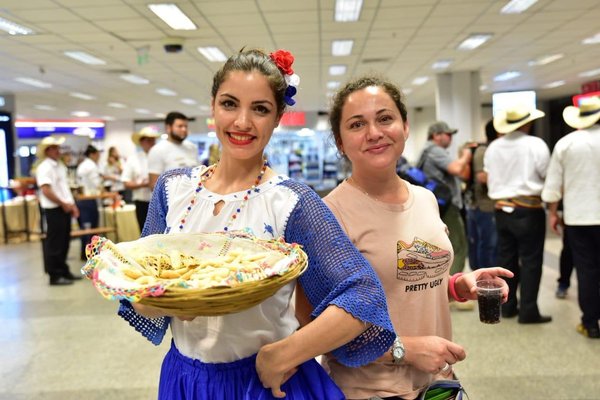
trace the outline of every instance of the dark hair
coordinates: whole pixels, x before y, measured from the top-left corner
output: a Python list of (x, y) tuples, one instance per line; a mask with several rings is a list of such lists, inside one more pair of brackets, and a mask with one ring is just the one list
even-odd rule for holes
[(286, 105), (284, 98), (287, 86), (284, 76), (270, 57), (263, 51), (256, 49), (252, 49), (246, 50), (242, 49), (236, 54), (232, 55), (218, 71), (214, 74), (211, 94), (214, 100), (221, 85), (227, 78), (228, 73), (235, 71), (241, 71), (248, 72), (257, 71), (266, 77), (271, 87), (275, 100), (278, 114), (281, 115), (285, 110)]
[(485, 127), (485, 131), (486, 139), (488, 144), (490, 143), (498, 137), (497, 131), (495, 129), (493, 123), (493, 119), (491, 119), (486, 123)]
[(94, 146), (92, 145), (88, 145), (84, 153), (85, 158), (86, 157), (89, 157), (91, 154), (98, 153), (98, 149)]
[(187, 121), (189, 120), (189, 118), (180, 112), (173, 111), (168, 113), (165, 119), (165, 125), (172, 126), (175, 121), (175, 120), (179, 119)]
[(329, 114), (329, 120), (335, 142), (338, 147), (341, 143), (341, 135), (340, 131), (342, 110), (345, 102), (349, 95), (357, 91), (373, 86), (380, 87), (389, 95), (396, 105), (404, 122), (407, 122), (407, 110), (404, 101), (404, 97), (400, 90), (395, 84), (383, 77), (369, 75), (357, 78), (351, 80), (338, 90), (332, 99), (332, 103)]

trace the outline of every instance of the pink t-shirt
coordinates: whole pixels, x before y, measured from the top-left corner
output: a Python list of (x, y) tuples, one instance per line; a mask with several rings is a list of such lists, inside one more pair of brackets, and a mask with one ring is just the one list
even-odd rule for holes
[[(398, 336), (438, 336), (451, 340), (451, 325), (447, 287), (449, 270), (453, 259), (453, 252), (445, 224), (440, 219), (435, 198), (431, 192), (426, 189), (406, 183), (409, 193), (408, 200), (402, 205), (379, 202), (344, 181), (324, 199), (352, 241), (377, 272), (386, 294), (390, 316)], [(392, 364), (375, 362), (360, 368), (345, 367), (328, 355), (322, 358), (332, 377), (349, 399), (361, 399), (376, 396), (384, 397), (397, 396), (407, 399), (416, 398), (419, 392), (433, 380), (433, 376), (407, 365), (396, 366)]]

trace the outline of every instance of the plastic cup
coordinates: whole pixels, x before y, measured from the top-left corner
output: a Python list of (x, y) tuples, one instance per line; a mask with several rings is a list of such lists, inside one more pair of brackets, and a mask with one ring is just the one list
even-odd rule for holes
[(481, 280), (476, 282), (476, 285), (478, 297), (478, 302), (480, 321), (487, 324), (495, 324), (500, 322), (502, 294), (502, 284), (493, 280)]

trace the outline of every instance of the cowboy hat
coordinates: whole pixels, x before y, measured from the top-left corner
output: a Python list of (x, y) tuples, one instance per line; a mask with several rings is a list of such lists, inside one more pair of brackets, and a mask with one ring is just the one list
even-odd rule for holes
[(144, 128), (141, 130), (133, 133), (132, 136), (132, 141), (137, 145), (141, 144), (140, 143), (141, 138), (145, 137), (152, 138), (159, 138), (162, 134), (153, 130), (149, 128)]
[(595, 124), (600, 120), (600, 98), (596, 96), (591, 96), (593, 97), (582, 98), (579, 103), (579, 107), (571, 106), (566, 107), (563, 112), (563, 118), (568, 125), (575, 129), (584, 129), (590, 127)]
[(62, 145), (65, 141), (65, 137), (57, 136), (48, 136), (43, 138), (37, 146), (36, 151), (37, 157), (41, 159), (46, 157), (45, 153), (47, 148), (53, 146), (58, 146)]
[(493, 123), (494, 127), (498, 133), (505, 134), (512, 132), (532, 121), (545, 116), (545, 113), (539, 110), (530, 108), (524, 105), (518, 105), (499, 112), (494, 117)]

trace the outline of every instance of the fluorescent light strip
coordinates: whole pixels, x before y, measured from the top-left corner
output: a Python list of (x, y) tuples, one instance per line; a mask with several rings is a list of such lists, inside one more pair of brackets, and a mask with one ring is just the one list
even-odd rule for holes
[(164, 96), (176, 96), (177, 94), (177, 93), (170, 89), (166, 88), (160, 88), (156, 90), (156, 94), (157, 93)]
[(354, 41), (352, 40), (333, 40), (332, 43), (331, 50), (332, 56), (347, 56), (351, 54)]
[(441, 69), (445, 69), (449, 67), (451, 65), (452, 61), (453, 60), (447, 59), (449, 60), (439, 60), (433, 63), (431, 68), (434, 69), (440, 70)]
[(112, 102), (107, 104), (109, 107), (123, 109), (128, 107), (124, 104), (115, 102)]
[(504, 6), (500, 12), (503, 14), (517, 14), (521, 13), (525, 11), (538, 1), (536, 0), (512, 0)]
[(188, 98), (184, 98), (180, 100), (181, 102), (182, 103), (188, 105), (194, 105), (198, 103), (193, 99)]
[(152, 12), (156, 14), (161, 19), (174, 30), (196, 30), (197, 26), (193, 23), (189, 17), (182, 12), (177, 5), (167, 3), (165, 4), (149, 4), (148, 6)]
[(582, 44), (587, 44), (585, 45), (592, 44), (596, 44), (600, 43), (600, 33), (598, 33), (593, 36), (591, 36), (582, 40)]
[(31, 86), (32, 86), (40, 88), (51, 88), (53, 84), (46, 82), (31, 78), (25, 77), (18, 77), (14, 80)]
[(542, 87), (546, 89), (550, 89), (562, 86), (566, 83), (565, 82), (564, 80), (559, 80), (547, 84), (543, 86)]
[(209, 47), (198, 47), (197, 49), (208, 61), (213, 62), (223, 62), (227, 60), (227, 58), (225, 54), (217, 47), (211, 46), (207, 46)]
[(35, 105), (34, 108), (40, 110), (48, 111), (52, 111), (56, 110), (56, 108), (52, 106), (48, 105)]
[(340, 86), (340, 82), (336, 81), (329, 81), (327, 84), (327, 89), (332, 89), (332, 90), (336, 89)]
[(6, 31), (11, 35), (28, 35), (36, 33), (31, 29), (13, 22), (4, 18), (0, 17), (0, 30)]
[(564, 54), (555, 54), (553, 55), (543, 56), (529, 62), (528, 63), (529, 66), (538, 66), (545, 65), (558, 60), (564, 57)]
[(86, 64), (93, 65), (105, 65), (106, 61), (81, 51), (67, 51), (63, 53), (63, 54), (71, 58)]
[(96, 128), (103, 127), (106, 125), (102, 122), (98, 121), (63, 121), (49, 120), (45, 121), (33, 120), (16, 120), (15, 123), (15, 127), (32, 127), (37, 128), (60, 127), (85, 127)]
[(97, 98), (94, 96), (83, 93), (76, 92), (72, 92), (71, 91), (70, 96), (85, 100), (93, 100)]
[(334, 20), (337, 22), (353, 22), (358, 20), (359, 18), (362, 6), (362, 0), (336, 0)]
[(491, 34), (472, 34), (459, 44), (457, 48), (460, 50), (473, 50), (488, 41), (493, 35)]
[(133, 74), (123, 74), (119, 76), (121, 77), (120, 78), (133, 84), (137, 84), (140, 85), (144, 84), (148, 84), (151, 82), (147, 79)]
[(136, 113), (143, 114), (150, 114), (150, 111), (146, 109), (141, 108), (137, 108), (134, 110)]
[(70, 113), (72, 116), (81, 117), (89, 117), (90, 115), (90, 113), (86, 111), (74, 111)]
[(494, 77), (494, 81), (499, 81), (497, 82), (510, 80), (518, 77), (522, 74), (521, 73), (516, 71), (508, 71)]
[(583, 72), (578, 75), (581, 77), (591, 77), (600, 74), (600, 68), (598, 69), (596, 69)]
[(418, 77), (414, 79), (413, 78), (412, 84), (417, 86), (425, 84), (429, 79), (429, 77), (424, 76), (422, 77)]
[(347, 69), (346, 65), (331, 65), (329, 68), (329, 74), (333, 76), (343, 75), (346, 73)]

